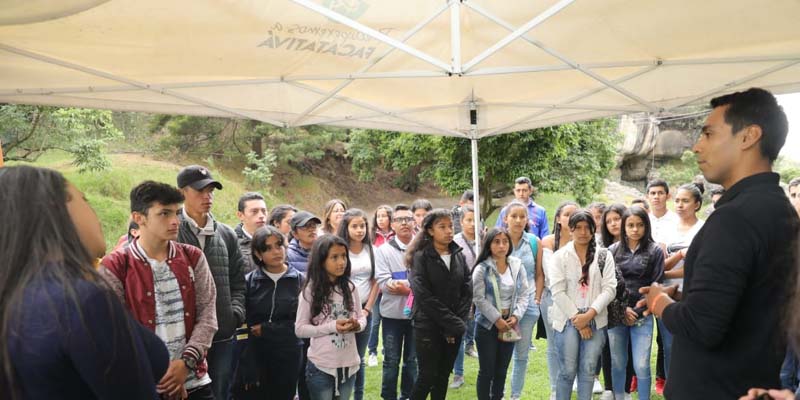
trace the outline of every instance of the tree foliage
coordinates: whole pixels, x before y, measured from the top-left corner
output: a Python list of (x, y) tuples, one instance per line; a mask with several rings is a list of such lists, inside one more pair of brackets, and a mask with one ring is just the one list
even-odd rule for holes
[[(617, 142), (616, 125), (612, 120), (605, 119), (590, 122), (574, 123), (507, 134), (481, 139), (479, 143), (479, 177), (483, 201), (481, 209), (485, 216), (492, 211), (491, 194), (495, 188), (506, 189), (517, 176), (529, 176), (541, 191), (571, 192), (579, 202), (586, 203), (602, 188), (603, 179), (614, 165), (615, 146)], [(353, 169), (361, 179), (372, 179), (375, 167), (404, 172), (403, 176), (414, 174), (416, 179), (430, 179), (451, 194), (456, 195), (472, 186), (471, 169), (471, 145), (469, 140), (459, 138), (384, 132), (372, 130), (356, 130), (351, 135), (347, 153), (353, 158)]]
[(4, 160), (11, 161), (34, 161), (45, 152), (56, 149), (70, 153), (73, 157), (73, 163), (78, 167), (80, 172), (103, 170), (111, 164), (103, 152), (108, 141), (122, 136), (121, 131), (114, 126), (111, 111), (74, 108), (63, 108), (7, 104), (0, 106), (0, 140), (2, 144)]

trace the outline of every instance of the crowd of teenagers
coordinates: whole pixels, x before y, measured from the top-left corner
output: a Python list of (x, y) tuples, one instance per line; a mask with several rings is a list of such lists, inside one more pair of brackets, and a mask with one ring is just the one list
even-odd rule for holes
[[(322, 218), (288, 204), (269, 207), (260, 193), (244, 193), (237, 204), (240, 223), (233, 229), (213, 217), (214, 192), (224, 188), (204, 166), (191, 165), (178, 172), (176, 186), (152, 181), (141, 182), (130, 191), (130, 225), (114, 250), (107, 253), (100, 223), (80, 191), (53, 170), (22, 166), (0, 168), (0, 263), (0, 397), (14, 399), (236, 399), (317, 400), (378, 398), (365, 394), (365, 369), (382, 365), (379, 396), (383, 399), (445, 399), (449, 390), (464, 390), (464, 356), (477, 357), (476, 399), (532, 398), (590, 399), (595, 392), (608, 399), (650, 398), (651, 388), (671, 399), (716, 398), (794, 398), (800, 376), (796, 342), (800, 334), (799, 299), (792, 298), (800, 209), (800, 178), (790, 181), (787, 195), (770, 168), (786, 137), (786, 118), (769, 92), (753, 89), (713, 99), (711, 112), (694, 149), (706, 179), (725, 188), (713, 191), (708, 213), (700, 215), (704, 200), (703, 180), (674, 187), (659, 179), (648, 182), (645, 197), (626, 204), (562, 202), (551, 214), (533, 200), (534, 184), (525, 176), (513, 181), (515, 199), (502, 207), (495, 227), (476, 226), (472, 191), (466, 191), (452, 209), (436, 209), (426, 200), (380, 207), (367, 213), (335, 198), (324, 205)], [(534, 338), (547, 338), (546, 367), (531, 372), (548, 375), (549, 391), (523, 394)]]

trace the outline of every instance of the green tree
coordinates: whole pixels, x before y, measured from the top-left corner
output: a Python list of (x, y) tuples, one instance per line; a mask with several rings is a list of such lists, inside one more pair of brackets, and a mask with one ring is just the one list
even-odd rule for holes
[[(491, 194), (496, 188), (507, 189), (516, 177), (525, 175), (532, 178), (540, 190), (547, 191), (572, 192), (579, 202), (586, 203), (602, 188), (603, 180), (614, 165), (615, 146), (618, 140), (615, 121), (607, 119), (588, 122), (574, 123), (507, 134), (481, 139), (479, 143), (479, 183), (483, 200), (481, 207), (482, 215), (488, 215), (493, 209)], [(347, 153), (353, 158), (353, 169), (363, 179), (371, 179), (373, 169), (380, 167), (392, 170), (402, 171), (403, 175), (412, 174), (419, 179), (431, 179), (448, 192), (455, 195), (472, 186), (471, 169), (471, 144), (467, 139), (367, 130), (356, 130), (351, 135)]]
[(57, 149), (70, 153), (73, 157), (73, 162), (81, 172), (102, 170), (111, 165), (104, 152), (107, 141), (121, 137), (121, 133), (114, 125), (111, 111), (74, 108), (63, 108), (6, 104), (0, 107), (0, 141), (2, 141), (3, 156), (5, 161), (34, 161), (47, 151)]

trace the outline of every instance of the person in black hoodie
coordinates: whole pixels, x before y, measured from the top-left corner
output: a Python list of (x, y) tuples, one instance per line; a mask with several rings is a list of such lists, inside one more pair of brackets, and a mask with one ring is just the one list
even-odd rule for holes
[(240, 368), (255, 368), (258, 372), (256, 379), (259, 385), (251, 385), (255, 398), (271, 400), (291, 400), (294, 396), (300, 370), (303, 342), (295, 336), (294, 325), (298, 304), (298, 298), (304, 278), (298, 271), (286, 263), (286, 239), (276, 227), (264, 226), (255, 231), (252, 242), (252, 261), (258, 267), (246, 275), (246, 323), (249, 328), (249, 343), (250, 359), (240, 364)]
[(430, 393), (432, 400), (445, 399), (448, 386), (450, 372), (457, 355), (462, 336), (465, 332), (472, 298), (471, 274), (460, 248), (453, 240), (453, 225), (450, 211), (443, 209), (436, 209), (427, 214), (424, 219), (419, 233), (406, 251), (406, 263), (410, 270), (410, 283), (414, 298), (412, 313), (419, 370), (417, 379), (411, 395), (412, 400), (425, 400)]

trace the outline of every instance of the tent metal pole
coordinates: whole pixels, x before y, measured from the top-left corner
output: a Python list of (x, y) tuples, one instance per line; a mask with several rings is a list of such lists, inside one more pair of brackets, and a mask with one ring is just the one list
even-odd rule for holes
[[(296, 126), (317, 125), (322, 125), (344, 121), (354, 121), (375, 118), (386, 114), (373, 112), (371, 113), (366, 113), (358, 115), (346, 115), (342, 117), (330, 118), (313, 122), (306, 121)], [(395, 115), (402, 115), (428, 111), (432, 111), (455, 108), (462, 107), (464, 104), (451, 104), (447, 105), (443, 105), (429, 106), (396, 110), (394, 111)]]
[(481, 227), (482, 223), (481, 214), (481, 208), (479, 186), (478, 142), (477, 116), (477, 107), (475, 103), (471, 101), (470, 106), (470, 131), (472, 174), (472, 181), (474, 201), (473, 201), (475, 233), (475, 255), (480, 254), (481, 236)]
[(469, 71), (475, 66), (489, 57), (529, 31), (564, 9), (576, 0), (561, 0), (543, 12), (532, 19), (521, 27), (515, 30), (512, 29), (512, 33), (508, 35), (465, 64), (462, 69), (464, 71)]
[(459, 75), (462, 73), (461, 60), (461, 43), (460, 20), (460, 10), (461, 2), (458, 0), (454, 1), (450, 0), (450, 17), (451, 29), (450, 33), (451, 39), (451, 66), (453, 74)]
[[(310, 114), (319, 107), (348, 86), (355, 80), (360, 78), (353, 76), (346, 81), (340, 84), (303, 111), (303, 112), (289, 124), (294, 126), (300, 123)], [(426, 26), (449, 7), (446, 5), (439, 9), (428, 18), (418, 24), (402, 36), (400, 41), (404, 43)], [(361, 74), (366, 72), (379, 62), (394, 51), (397, 48), (390, 47), (379, 56), (370, 60), (368, 64), (359, 69), (355, 75)], [(413, 75), (419, 77), (426, 73), (433, 75), (430, 76), (445, 76), (447, 75), (439, 72), (432, 73), (425, 71), (420, 71)]]
[(695, 102), (742, 84), (765, 76), (773, 73), (793, 66), (800, 63), (800, 60), (793, 60), (773, 66), (745, 77), (727, 83), (723, 85), (707, 91), (702, 94), (697, 96), (674, 107), (672, 109), (678, 108)]
[(62, 60), (26, 50), (10, 46), (0, 43), (0, 49), (29, 58), (70, 69), (122, 83), (142, 89), (173, 97), (192, 103), (225, 112), (237, 117), (256, 120), (282, 127), (287, 126), (284, 122), (261, 117), (257, 115), (242, 111), (192, 96), (186, 95), (157, 85), (153, 85), (116, 75), (103, 71)]
[(410, 55), (435, 66), (447, 72), (452, 72), (450, 66), (442, 61), (413, 47), (407, 45), (365, 25), (344, 16), (330, 9), (315, 3), (309, 0), (291, 0), (295, 3), (360, 32), (388, 45), (396, 48)]

